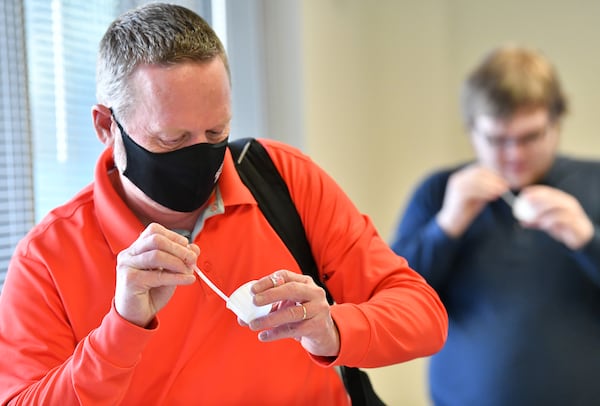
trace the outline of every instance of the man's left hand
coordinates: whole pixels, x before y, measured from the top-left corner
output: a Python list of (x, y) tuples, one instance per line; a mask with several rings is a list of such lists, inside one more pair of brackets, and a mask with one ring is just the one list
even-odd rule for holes
[(249, 324), (250, 330), (259, 331), (259, 339), (264, 342), (268, 342), (286, 338), (295, 338), (309, 352), (315, 356), (334, 357), (338, 355), (340, 346), (339, 333), (330, 313), (330, 307), (324, 290), (314, 283), (313, 279), (309, 276), (285, 270), (279, 270), (269, 276), (263, 277), (254, 284), (251, 290), (255, 293), (254, 304), (258, 306), (270, 304), (275, 304), (273, 310), (266, 316), (254, 320)]

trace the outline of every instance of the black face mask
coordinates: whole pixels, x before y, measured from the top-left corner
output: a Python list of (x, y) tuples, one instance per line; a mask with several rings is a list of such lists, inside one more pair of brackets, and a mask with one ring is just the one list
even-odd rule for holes
[(123, 174), (134, 184), (148, 196), (156, 202), (172, 210), (182, 212), (191, 212), (201, 207), (208, 199), (216, 184), (221, 172), (228, 140), (215, 144), (201, 143), (164, 153), (154, 153), (147, 150), (131, 139), (115, 117), (115, 121), (121, 132), (127, 160), (126, 168)]

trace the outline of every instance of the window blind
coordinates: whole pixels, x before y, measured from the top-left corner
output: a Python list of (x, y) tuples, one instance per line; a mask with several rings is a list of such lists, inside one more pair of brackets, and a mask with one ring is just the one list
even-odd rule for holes
[[(32, 112), (35, 208), (35, 220), (39, 221), (52, 209), (64, 203), (92, 180), (95, 164), (104, 146), (97, 138), (92, 125), (91, 106), (96, 103), (95, 92), (95, 73), (98, 44), (107, 27), (117, 15), (126, 10), (150, 1), (147, 0), (91, 0), (87, 1), (51, 0), (25, 0), (30, 90)], [(176, 2), (191, 8), (202, 14), (210, 9), (210, 1), (189, 0)]]
[(36, 222), (40, 220), (52, 209), (64, 203), (92, 180), (95, 163), (104, 146), (97, 138), (92, 125), (91, 107), (95, 102), (95, 67), (98, 44), (106, 28), (118, 13), (119, 0), (105, 1), (26, 0), (26, 18), (31, 110), (33, 135), (33, 163)]
[[(4, 0), (0, 5), (0, 289), (3, 283), (11, 256), (17, 243), (37, 221), (41, 220), (51, 209), (65, 202), (93, 179), (94, 165), (104, 146), (97, 140), (91, 121), (91, 107), (95, 102), (95, 68), (98, 44), (106, 28), (115, 17), (125, 10), (147, 2), (150, 0), (90, 0), (86, 2), (67, 0)], [(176, 2), (196, 10), (210, 21), (211, 4), (210, 0), (189, 0)]]
[(0, 5), (0, 288), (4, 281), (10, 258), (17, 243), (31, 227), (34, 221), (30, 131), (28, 115), (26, 61), (24, 23), (24, 12), (21, 0), (5, 0)]

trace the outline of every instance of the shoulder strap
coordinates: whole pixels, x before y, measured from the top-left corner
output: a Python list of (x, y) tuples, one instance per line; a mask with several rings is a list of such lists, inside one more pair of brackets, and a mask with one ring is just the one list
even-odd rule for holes
[[(291, 197), (286, 183), (281, 176), (262, 144), (253, 138), (243, 138), (229, 141), (229, 145), (236, 168), (243, 182), (252, 193), (265, 217), (292, 254), (304, 274), (311, 276), (315, 282), (325, 290), (329, 304), (334, 302), (327, 288), (320, 278), (301, 218)], [(341, 366), (341, 373), (346, 389), (354, 406), (385, 406), (374, 390), (367, 374), (363, 371), (357, 368)]]
[(255, 138), (243, 138), (230, 141), (229, 146), (237, 169), (241, 179), (252, 193), (265, 217), (291, 252), (303, 273), (312, 277), (314, 281), (326, 291), (328, 299), (332, 304), (331, 297), (325, 285), (320, 278), (312, 253), (310, 246), (307, 240), (304, 227), (295, 205), (291, 198), (288, 188), (264, 147)]

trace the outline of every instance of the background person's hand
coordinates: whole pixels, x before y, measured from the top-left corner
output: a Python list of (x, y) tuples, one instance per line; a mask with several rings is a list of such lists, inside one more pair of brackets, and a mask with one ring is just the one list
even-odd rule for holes
[(117, 275), (115, 295), (115, 308), (120, 315), (127, 320), (141, 327), (147, 326), (159, 310), (163, 308), (170, 299), (178, 285), (188, 285), (194, 283), (196, 279), (193, 269), (199, 253), (199, 248), (193, 244), (188, 244), (188, 239), (158, 224), (149, 224), (132, 245), (118, 254), (116, 271)]
[(255, 305), (275, 304), (274, 309), (266, 316), (253, 320), (248, 327), (255, 331), (260, 331), (259, 340), (266, 342), (287, 338), (297, 339), (307, 351), (316, 356), (329, 356), (334, 357), (338, 355), (340, 346), (339, 333), (331, 316), (330, 307), (323, 289), (314, 283), (313, 279), (309, 276), (284, 270), (280, 270), (271, 275), (263, 278), (256, 282), (252, 289), (255, 294), (254, 301)]
[(544, 231), (573, 250), (581, 249), (593, 237), (594, 227), (592, 222), (584, 211), (577, 199), (566, 192), (545, 185), (533, 185), (523, 189), (519, 195), (519, 199), (523, 199), (531, 208), (532, 216), (529, 221), (520, 223), (525, 227), (538, 229)]
[(451, 237), (457, 237), (463, 234), (475, 218), (488, 203), (497, 199), (510, 188), (507, 181), (494, 172), (478, 164), (471, 164), (451, 175), (447, 184), (442, 208), (436, 218), (441, 228)]

